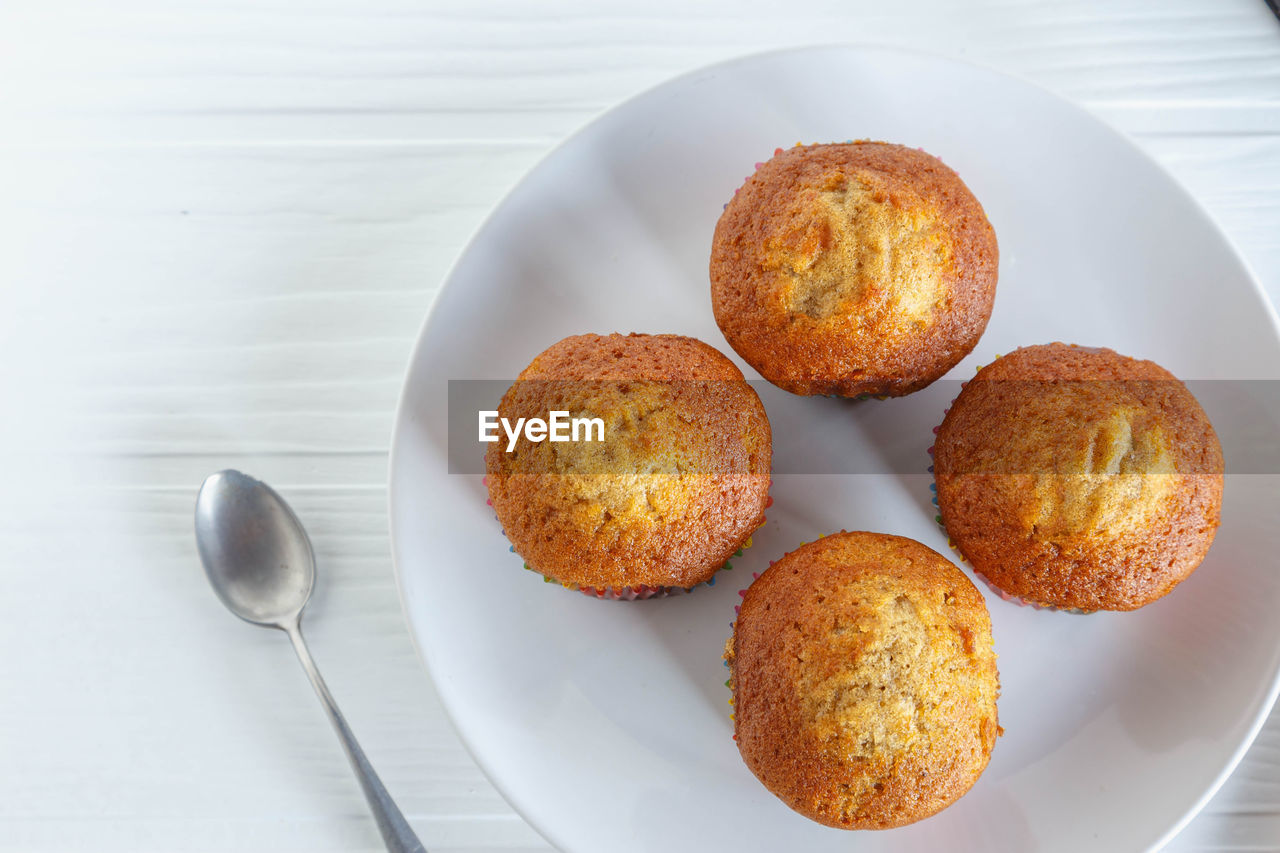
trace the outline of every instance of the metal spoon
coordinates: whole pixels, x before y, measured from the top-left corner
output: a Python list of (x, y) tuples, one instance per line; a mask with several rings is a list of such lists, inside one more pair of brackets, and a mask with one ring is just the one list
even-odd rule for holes
[(285, 630), (346, 751), (389, 851), (396, 853), (426, 853), (423, 846), (377, 776), (331, 696), (307, 648), (300, 629), (300, 616), (311, 594), (315, 578), (315, 559), (306, 531), (284, 499), (264, 483), (235, 470), (223, 470), (205, 479), (196, 501), (195, 528), (198, 550), (207, 575), (220, 600), (238, 617), (257, 625)]

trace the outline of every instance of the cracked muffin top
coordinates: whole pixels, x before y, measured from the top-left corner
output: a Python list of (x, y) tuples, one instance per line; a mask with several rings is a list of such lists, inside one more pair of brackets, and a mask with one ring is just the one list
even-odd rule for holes
[(1205, 556), (1219, 524), (1224, 461), (1217, 436), (1198, 402), (1181, 382), (1157, 364), (1127, 357), (1110, 350), (1055, 343), (1018, 349), (982, 369), (963, 389), (940, 426), (935, 447), (935, 473), (941, 519), (960, 552), (996, 587), (1033, 603), (1084, 610), (1132, 610), (1158, 599), (1191, 574)]
[(771, 434), (765, 409), (739, 369), (717, 350), (693, 338), (674, 335), (577, 335), (560, 341), (536, 357), (505, 394), (498, 409), (500, 419), (548, 418), (551, 411), (567, 412), (570, 419), (597, 418), (603, 422), (603, 441), (596, 432), (580, 432), (578, 441), (530, 441), (525, 433), (508, 453), (506, 439), (490, 444), (485, 455), (491, 504), (514, 548), (533, 570), (571, 587), (619, 590), (643, 586), (689, 588), (710, 578), (763, 522), (770, 474)]
[(715, 318), (732, 348), (771, 382), (796, 394), (905, 395), (935, 381), (973, 349), (986, 326), (994, 300), (998, 262), (997, 240), (981, 206), (955, 172), (923, 151), (889, 143), (865, 141), (793, 147), (765, 162), (729, 202), (715, 229), (710, 264), (711, 292)]
[(852, 829), (887, 829), (935, 815), (968, 791), (983, 771), (999, 732), (996, 704), (999, 686), (988, 613), (981, 594), (960, 570), (939, 554), (911, 539), (878, 533), (842, 532), (800, 547), (773, 564), (747, 589), (726, 651), (735, 712), (735, 738), (745, 763), (769, 790), (799, 813), (829, 826)]

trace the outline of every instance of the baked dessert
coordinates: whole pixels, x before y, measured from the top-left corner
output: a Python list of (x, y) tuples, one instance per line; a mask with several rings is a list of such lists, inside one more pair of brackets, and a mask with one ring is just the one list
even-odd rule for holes
[(487, 486), (493, 507), (513, 547), (533, 570), (567, 586), (619, 594), (606, 597), (647, 597), (650, 591), (692, 587), (711, 578), (763, 522), (770, 480), (771, 432), (765, 409), (739, 369), (720, 352), (693, 338), (671, 335), (587, 335), (565, 338), (537, 356), (505, 394), (497, 412), (511, 423), (560, 411), (572, 418), (600, 419), (602, 435), (574, 441), (533, 441), (523, 434), (511, 449), (506, 441), (491, 442), (486, 453)]
[(1218, 439), (1204, 411), (1184, 385), (1156, 363), (1130, 358), (1109, 350), (1055, 343), (1018, 349), (987, 366), (968, 382), (945, 416), (935, 444), (935, 474), (941, 520), (959, 552), (996, 588), (1030, 603), (1087, 611), (1137, 609), (1167, 594), (1202, 562), (1218, 528), (1223, 484), (1223, 458)]
[(796, 394), (905, 395), (934, 382), (972, 350), (986, 327), (996, 290), (998, 259), (996, 236), (980, 204), (953, 170), (922, 150), (881, 142), (859, 142), (798, 146), (778, 153), (761, 166), (729, 202), (716, 227), (709, 263), (714, 316), (731, 347), (769, 381)]
[(769, 790), (798, 812), (828, 826), (852, 829), (887, 829), (935, 815), (968, 791), (983, 771), (1000, 730), (996, 705), (999, 686), (989, 618), (982, 595), (961, 571), (942, 556), (912, 539), (869, 532), (840, 533), (800, 547), (772, 565), (746, 590), (725, 656), (730, 665), (737, 745), (746, 764)]

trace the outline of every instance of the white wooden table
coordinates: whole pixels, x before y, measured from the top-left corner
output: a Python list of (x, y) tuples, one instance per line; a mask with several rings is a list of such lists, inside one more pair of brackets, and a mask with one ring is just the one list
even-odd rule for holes
[[(321, 668), (384, 779), (432, 851), (548, 849), (487, 782), (453, 734), (405, 632), (389, 559), (384, 486), (391, 417), (410, 347), (444, 272), (489, 208), (548, 149), (601, 110), (674, 74), (741, 53), (792, 45), (846, 41), (914, 46), (1014, 71), (1082, 103), (1127, 132), (1195, 192), (1252, 263), (1274, 299), (1280, 298), (1280, 27), (1260, 0), (873, 2), (776, 2), (364, 0), (65, 3), (10, 0), (0, 7), (0, 381), (4, 402), (0, 503), (0, 849), (41, 851), (380, 850), (379, 839), (332, 733), (282, 636), (242, 625), (218, 605), (199, 570), (190, 528), (194, 490), (207, 472), (234, 465), (266, 479), (287, 495), (311, 530), (323, 573), (305, 625)], [(1280, 714), (1274, 716), (1234, 776), (1171, 850), (1280, 850)]]

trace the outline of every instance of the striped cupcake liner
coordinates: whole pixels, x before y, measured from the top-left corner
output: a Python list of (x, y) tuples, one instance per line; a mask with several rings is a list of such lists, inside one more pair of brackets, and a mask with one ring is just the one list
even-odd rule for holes
[[(722, 656), (722, 664), (731, 671), (729, 677), (725, 680), (724, 685), (730, 692), (728, 703), (731, 710), (728, 716), (731, 722), (736, 721), (736, 716), (733, 710), (735, 703), (732, 670), (728, 657), (728, 650), (733, 642), (736, 631), (736, 619), (729, 622), (730, 634), (725, 646), (725, 651)], [(740, 599), (745, 597), (746, 592), (750, 585), (746, 588), (740, 589), (737, 594)], [(752, 583), (759, 578), (761, 573), (752, 571)], [(735, 618), (740, 612), (740, 604), (734, 604), (734, 610)], [(733, 741), (737, 740), (736, 731), (732, 735)], [(776, 561), (770, 560), (768, 565), (772, 566)]]
[[(556, 584), (562, 587), (599, 600), (618, 601), (638, 601), (662, 598), (690, 593), (701, 587), (714, 587), (720, 572), (733, 570), (732, 560), (743, 556), (744, 551), (753, 546), (753, 536), (768, 522), (766, 517), (722, 566), (717, 569), (710, 578), (692, 587), (639, 585), (632, 587), (588, 587), (561, 581), (537, 571), (525, 561), (522, 568), (541, 576), (546, 584)], [(766, 493), (765, 510), (773, 505), (773, 498)], [(494, 519), (498, 522), (501, 535), (507, 537), (495, 512)], [(510, 542), (508, 548), (510, 553), (520, 556)], [(487, 488), (488, 479), (485, 475), (480, 483)], [(492, 509), (492, 500), (486, 497), (486, 505)]]
[[(935, 521), (947, 538), (948, 547), (954, 552), (959, 562), (965, 564), (973, 574), (1001, 599), (1021, 607), (1030, 607), (1034, 609), (1069, 613), (1077, 615), (1088, 615), (1097, 611), (1061, 607), (1029, 600), (1005, 591), (980, 572), (965, 556), (946, 528), (941, 515), (938, 500), (935, 468), (933, 460), (936, 445), (930, 445), (927, 451), (931, 461), (927, 468), (928, 473), (935, 476), (929, 485), (931, 503), (935, 509)], [(957, 397), (952, 399), (943, 413), (943, 421), (956, 401)], [(931, 430), (936, 439), (941, 426), (941, 421)], [(961, 391), (968, 385), (968, 381), (961, 381)], [(985, 366), (980, 364), (975, 370), (975, 374)], [(995, 358), (1001, 358), (998, 353)]]

